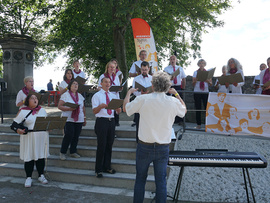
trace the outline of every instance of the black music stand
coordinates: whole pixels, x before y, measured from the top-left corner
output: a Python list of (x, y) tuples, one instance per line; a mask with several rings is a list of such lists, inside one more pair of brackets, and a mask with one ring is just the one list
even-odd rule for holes
[(33, 131), (45, 131), (57, 129), (63, 129), (65, 125), (67, 118), (68, 117), (37, 117), (36, 120), (35, 125), (33, 129)]

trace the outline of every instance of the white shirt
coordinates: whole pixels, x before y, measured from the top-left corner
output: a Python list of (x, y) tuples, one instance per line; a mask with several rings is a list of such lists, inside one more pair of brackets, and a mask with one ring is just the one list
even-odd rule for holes
[[(234, 74), (241, 73), (243, 80), (243, 82), (238, 83), (236, 87), (232, 84), (230, 84), (228, 88), (231, 93), (237, 93), (242, 94), (242, 88), (241, 88), (244, 84), (244, 75), (242, 70), (239, 70)], [(227, 73), (227, 75), (232, 75), (229, 73)]]
[[(147, 88), (147, 87), (152, 86), (151, 80), (152, 82), (152, 76), (150, 75), (147, 76), (149, 77), (144, 77), (141, 75), (139, 75), (135, 77), (133, 81), (133, 88), (135, 88), (135, 82), (136, 82)], [(137, 91), (133, 93), (135, 96), (139, 96), (141, 95), (141, 91)]]
[(59, 87), (62, 87), (60, 88), (65, 89), (67, 86), (68, 88), (68, 85), (64, 79), (60, 84)]
[[(114, 83), (115, 84), (111, 83), (111, 86), (120, 86), (120, 84), (121, 86), (120, 81), (118, 76), (115, 76), (115, 80), (113, 81)], [(106, 76), (103, 74), (99, 77), (98, 86), (99, 87), (103, 86), (101, 84), (101, 80)], [(115, 95), (117, 99), (121, 99), (120, 98), (119, 92), (110, 92)], [(111, 79), (112, 81), (112, 78), (113, 77), (109, 76)]]
[[(20, 90), (17, 95), (16, 98), (16, 105), (21, 102), (25, 100), (27, 96), (22, 90)], [(21, 105), (20, 109), (22, 107)], [(24, 104), (23, 106), (25, 107)]]
[[(26, 128), (27, 126), (29, 130), (33, 130), (35, 123), (37, 117), (46, 117), (47, 115), (47, 114), (44, 108), (41, 108), (37, 113), (33, 115), (32, 113), (27, 117), (24, 123), (24, 125)], [(26, 110), (22, 109), (14, 120), (15, 122), (19, 123), (23, 121), (23, 120), (31, 110)]]
[[(135, 64), (140, 68), (141, 68), (141, 63), (144, 62), (140, 60), (135, 62), (134, 62), (131, 67), (129, 73), (137, 73), (136, 69)], [(154, 67), (152, 67), (152, 73), (154, 73), (155, 69), (154, 71)]]
[[(262, 93), (262, 89), (261, 85), (258, 86), (260, 87), (256, 89), (256, 94), (261, 94)], [(255, 80), (259, 80), (260, 82), (260, 75), (258, 75), (254, 77), (253, 84), (255, 84)]]
[[(67, 118), (67, 122), (68, 122), (83, 123), (84, 121), (84, 114), (83, 110), (84, 104), (84, 98), (79, 92), (78, 94), (79, 100), (78, 102), (80, 111), (78, 116), (78, 120), (75, 122), (73, 118), (71, 118), (72, 112), (73, 111), (63, 111), (62, 113), (62, 117), (69, 117)], [(62, 101), (71, 103), (75, 104), (75, 103), (72, 98), (70, 94), (69, 95), (69, 91), (66, 91), (63, 95), (62, 93), (60, 100), (62, 100)]]
[(173, 97), (167, 95), (163, 92), (161, 93), (155, 92), (151, 94), (146, 94), (135, 98), (132, 102), (126, 104), (126, 112), (128, 116), (130, 116), (135, 113), (140, 113), (139, 129), (138, 134), (139, 140), (147, 143), (151, 143), (168, 144), (171, 142), (171, 138), (172, 126), (174, 122), (175, 116), (183, 117), (185, 114), (186, 108), (181, 104), (179, 100)]
[(175, 67), (175, 71), (174, 72), (173, 67), (174, 66), (170, 65), (168, 66), (163, 70), (166, 72), (170, 74), (173, 74), (178, 68), (180, 72), (181, 73), (176, 76), (177, 80), (177, 84), (174, 84), (174, 80), (171, 80), (172, 86), (180, 86), (181, 84), (182, 79), (187, 77), (186, 76), (186, 75), (182, 67), (176, 65)]
[[(194, 92), (209, 92), (208, 85), (208, 83), (206, 82), (204, 82), (204, 90), (201, 90), (200, 87), (200, 81), (197, 81), (194, 87)], [(196, 78), (197, 76), (197, 70), (196, 70), (193, 75), (193, 78)]]
[(83, 77), (81, 78), (86, 78), (85, 73), (82, 71), (78, 74), (73, 71), (75, 70), (72, 70), (72, 71), (74, 75), (74, 79), (78, 76)]
[[(101, 104), (103, 103), (106, 104), (106, 95), (104, 90), (102, 88), (101, 90), (94, 94), (92, 98), (92, 109), (96, 108), (97, 107)], [(112, 110), (112, 114), (110, 116), (107, 112), (107, 109), (103, 108), (104, 109), (101, 109), (99, 113), (95, 114), (96, 117), (98, 117), (113, 118), (114, 116), (114, 110)], [(117, 99), (115, 95), (116, 94), (114, 94), (110, 92), (108, 92), (108, 96), (111, 102), (112, 99)]]
[(137, 73), (136, 69), (135, 64), (140, 68), (141, 68), (141, 63), (144, 62), (140, 60), (135, 62), (134, 62), (131, 67), (129, 73)]
[[(20, 90), (17, 95), (16, 98), (16, 103), (15, 101), (16, 105), (21, 102), (25, 100), (27, 96), (22, 90)], [(20, 110), (22, 107), (25, 107), (25, 105), (21, 105), (23, 106), (20, 106)]]
[[(217, 92), (228, 93), (228, 90), (225, 85), (218, 84), (218, 88), (219, 88)], [(218, 82), (218, 79), (216, 79), (216, 82), (214, 86), (216, 86)]]

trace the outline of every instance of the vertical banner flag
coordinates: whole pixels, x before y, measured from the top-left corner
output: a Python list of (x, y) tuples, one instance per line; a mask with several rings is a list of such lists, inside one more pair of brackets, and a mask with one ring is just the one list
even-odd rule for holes
[(210, 132), (219, 134), (234, 135), (254, 135), (266, 137), (270, 138), (270, 115), (269, 102), (270, 96), (266, 95), (250, 94), (228, 94), (219, 92), (221, 93), (209, 93), (209, 95), (206, 112), (206, 132)]
[(158, 70), (157, 54), (156, 49), (154, 38), (152, 31), (150, 27), (146, 21), (140, 18), (132, 18), (131, 21), (133, 32), (134, 39), (135, 43), (136, 54), (137, 56), (137, 60), (140, 60), (139, 56), (139, 52), (142, 50), (146, 50), (147, 52), (147, 57), (146, 62), (147, 60), (154, 71), (154, 72)]

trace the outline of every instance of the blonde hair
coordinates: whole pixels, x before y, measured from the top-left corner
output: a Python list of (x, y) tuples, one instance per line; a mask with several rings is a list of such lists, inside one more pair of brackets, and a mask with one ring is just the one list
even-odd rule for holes
[[(113, 64), (114, 66), (116, 65), (112, 62), (114, 61), (110, 61), (106, 64), (105, 71), (104, 73), (106, 73), (104, 74), (108, 73), (108, 68), (110, 64)], [(115, 67), (115, 68), (116, 68), (117, 67)]]
[(32, 76), (28, 76), (24, 78), (24, 82), (25, 84), (30, 80), (34, 80)]

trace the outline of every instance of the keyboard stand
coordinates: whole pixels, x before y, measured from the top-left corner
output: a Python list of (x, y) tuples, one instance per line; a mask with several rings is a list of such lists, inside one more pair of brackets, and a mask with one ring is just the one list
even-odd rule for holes
[[(256, 203), (255, 197), (252, 186), (251, 180), (249, 174), (248, 168), (242, 168), (244, 180), (246, 193), (247, 198), (247, 202), (249, 203), (250, 202), (249, 197), (248, 191), (247, 180), (248, 180), (253, 200), (254, 203)], [(184, 171), (184, 166), (178, 166), (181, 168), (179, 173), (177, 183), (174, 194), (173, 199), (174, 202), (178, 202), (178, 199), (180, 191), (181, 184)]]

